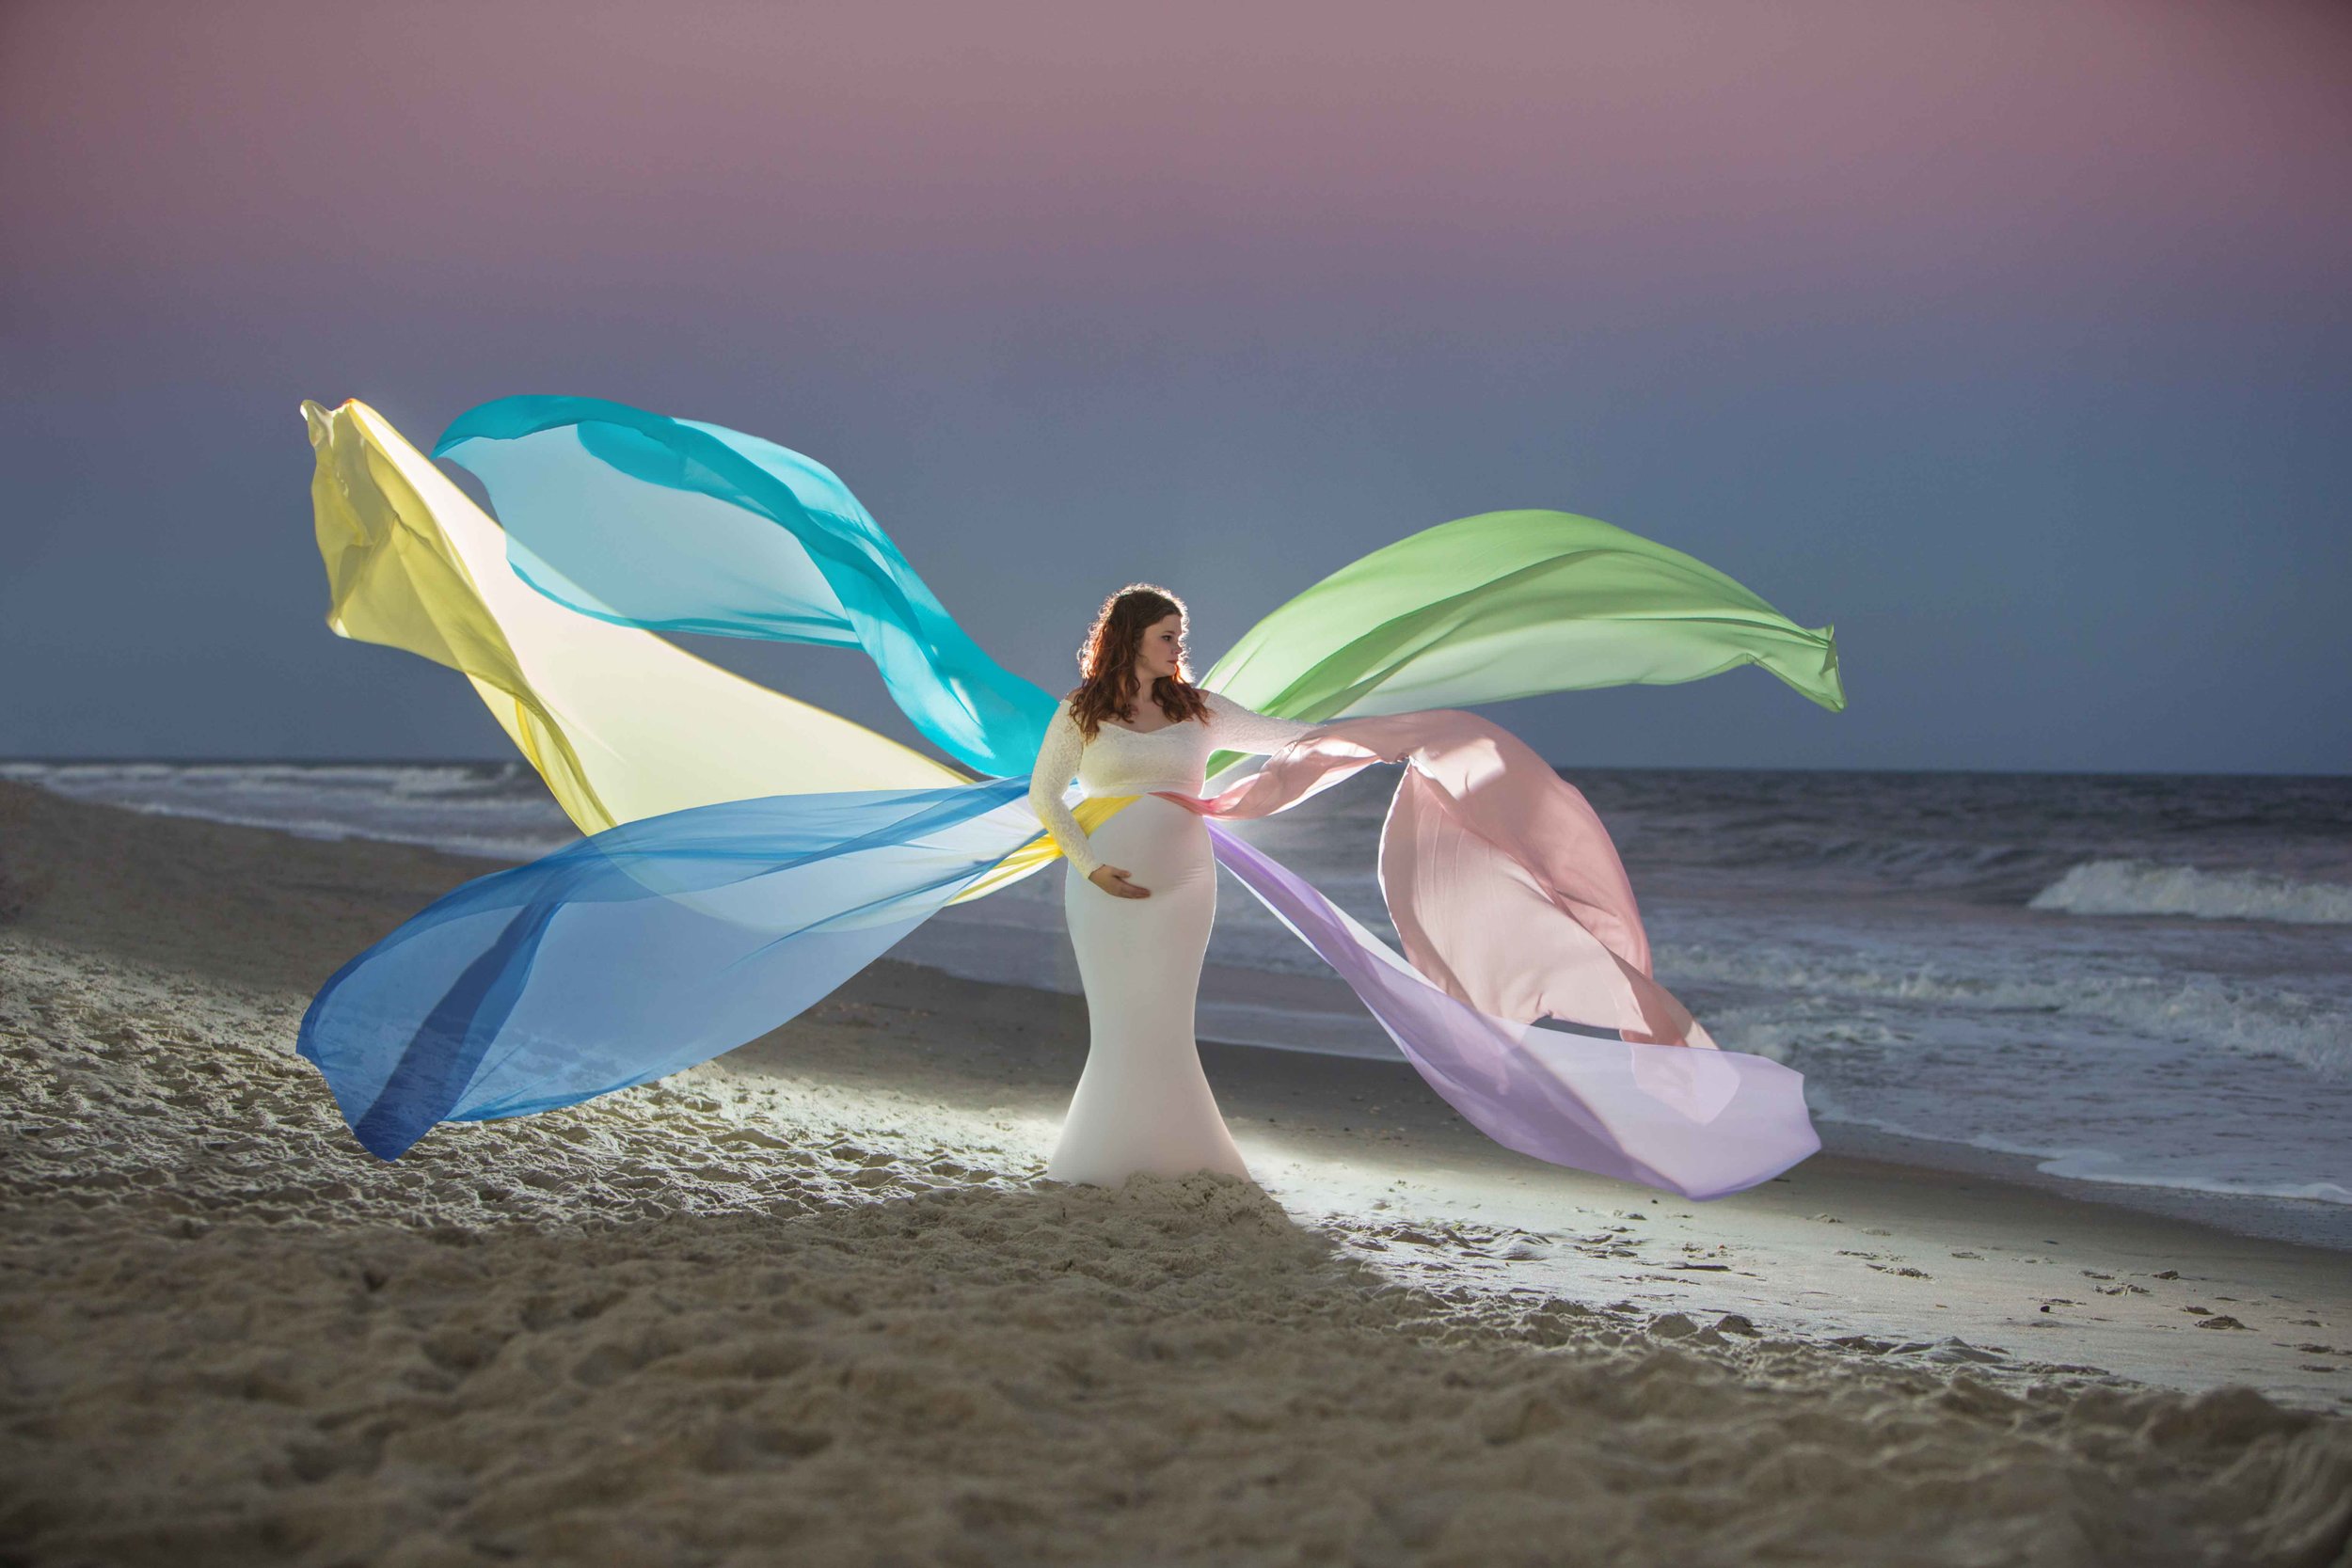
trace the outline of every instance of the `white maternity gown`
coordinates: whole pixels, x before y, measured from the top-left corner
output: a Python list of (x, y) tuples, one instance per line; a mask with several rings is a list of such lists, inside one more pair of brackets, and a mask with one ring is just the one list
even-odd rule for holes
[[(1064, 701), (1053, 717), (1033, 774), (1028, 800), (1068, 860), (1063, 906), (1089, 1011), (1089, 1052), (1046, 1174), (1055, 1180), (1111, 1185), (1136, 1172), (1170, 1177), (1205, 1170), (1248, 1177), (1201, 1068), (1195, 1033), (1197, 993), (1216, 908), (1216, 874), (1206, 825), (1198, 815), (1151, 792), (1204, 793), (1206, 759), (1216, 751), (1270, 753), (1314, 726), (1262, 715), (1216, 694), (1204, 692), (1211, 717), (1140, 733), (1105, 721), (1092, 741), (1084, 739)], [(1073, 771), (1083, 797), (1138, 796), (1089, 835), (1078, 825), (1063, 797)], [(1151, 896), (1135, 900), (1105, 892), (1087, 879), (1104, 863), (1120, 867)]]

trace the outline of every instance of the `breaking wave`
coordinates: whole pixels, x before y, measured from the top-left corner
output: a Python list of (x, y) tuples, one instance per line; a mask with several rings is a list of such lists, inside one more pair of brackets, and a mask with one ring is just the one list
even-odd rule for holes
[(2257, 920), (2301, 924), (2352, 924), (2352, 885), (2307, 882), (2253, 871), (2208, 871), (2145, 861), (2100, 859), (2076, 865), (2028, 901), (2032, 910), (2094, 916), (2178, 916), (2219, 920)]

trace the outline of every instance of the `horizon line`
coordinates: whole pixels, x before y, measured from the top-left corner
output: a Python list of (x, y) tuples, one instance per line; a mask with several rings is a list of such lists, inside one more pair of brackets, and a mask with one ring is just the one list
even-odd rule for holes
[[(2112, 768), (1801, 766), (1774, 765), (1578, 763), (1574, 772), (1764, 773), (2104, 779), (2212, 779), (2352, 781), (2352, 770), (2287, 772), (2232, 771), (2214, 769)], [(379, 756), (179, 756), (109, 755), (0, 756), (0, 768), (26, 765), (51, 767), (125, 765), (173, 767), (337, 767), (422, 768), (508, 766), (528, 769), (532, 766), (521, 756), (383, 757)], [(1556, 772), (1569, 773), (1571, 766), (1545, 759)], [(1379, 763), (1375, 767), (1394, 767), (1398, 764)]]

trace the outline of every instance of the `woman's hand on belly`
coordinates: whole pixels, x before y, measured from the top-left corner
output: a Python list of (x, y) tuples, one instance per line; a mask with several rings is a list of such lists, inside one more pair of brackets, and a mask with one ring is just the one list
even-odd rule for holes
[(1105, 863), (1098, 865), (1089, 875), (1089, 880), (1116, 896), (1126, 898), (1141, 898), (1150, 896), (1149, 891), (1132, 882), (1125, 869)]

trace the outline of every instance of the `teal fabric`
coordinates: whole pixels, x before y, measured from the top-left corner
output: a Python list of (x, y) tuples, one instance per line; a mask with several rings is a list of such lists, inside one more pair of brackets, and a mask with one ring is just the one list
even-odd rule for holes
[(1025, 774), (1034, 760), (1057, 698), (998, 664), (970, 638), (842, 482), (818, 462), (755, 436), (596, 399), (532, 396), (495, 400), (460, 415), (434, 450), (481, 479), (509, 542), (513, 567), (537, 590), (580, 612), (645, 628), (860, 648), (871, 657), (895, 701), (924, 736), (958, 761), (986, 775)]

